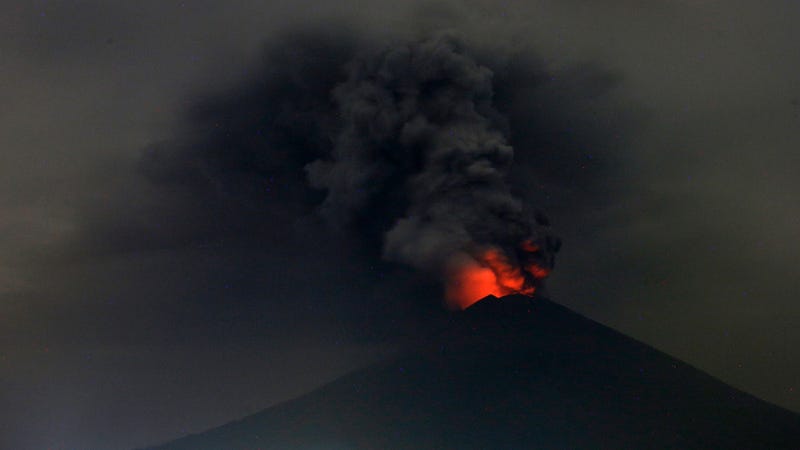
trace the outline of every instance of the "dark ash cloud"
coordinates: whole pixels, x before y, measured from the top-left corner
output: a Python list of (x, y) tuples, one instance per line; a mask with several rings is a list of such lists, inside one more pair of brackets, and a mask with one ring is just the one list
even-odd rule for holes
[[(616, 85), (618, 78), (594, 66), (578, 66), (553, 74), (531, 53), (509, 51), (500, 44), (481, 46), (450, 32), (412, 39), (385, 36), (380, 39), (352, 32), (316, 31), (293, 32), (267, 46), (260, 69), (245, 83), (226, 92), (205, 96), (190, 109), (183, 134), (149, 148), (140, 165), (145, 176), (173, 198), (161, 208), (181, 212), (172, 223), (135, 233), (165, 242), (217, 239), (221, 236), (249, 234), (266, 240), (293, 235), (291, 228), (302, 226), (312, 235), (328, 234), (337, 239), (356, 240), (368, 261), (384, 260), (405, 263), (441, 278), (454, 258), (474, 259), (480, 265), (486, 248), (498, 248), (505, 263), (522, 272), (532, 264), (550, 271), (559, 243), (537, 201), (569, 211), (579, 207), (585, 196), (565, 193), (571, 189), (590, 189), (601, 177), (597, 170), (577, 170), (597, 141), (608, 140), (583, 102), (600, 102)], [(317, 210), (335, 229), (321, 227), (314, 219)], [(525, 285), (540, 285), (539, 278), (526, 273)], [(535, 254), (520, 249), (525, 241), (536, 244)], [(597, 163), (611, 158), (600, 152), (592, 152)]]
[[(452, 33), (442, 33), (419, 42), (395, 44), (347, 63), (347, 79), (333, 89), (332, 96), (337, 108), (339, 127), (329, 156), (314, 161), (306, 167), (311, 185), (328, 191), (320, 211), (336, 223), (350, 223), (361, 217), (379, 217), (378, 223), (384, 222), (383, 256), (389, 260), (408, 264), (419, 269), (442, 275), (458, 257), (498, 270), (482, 257), (488, 247), (496, 247), (516, 285), (506, 285), (498, 272), (498, 286), (513, 291), (533, 288), (538, 282), (537, 276), (526, 270), (526, 260), (539, 260), (550, 271), (559, 240), (547, 233), (544, 215), (525, 205), (511, 194), (506, 178), (515, 153), (498, 123), (502, 121), (492, 103), (492, 71), (471, 57), (462, 40)], [(528, 252), (519, 247), (525, 242), (537, 250)]]

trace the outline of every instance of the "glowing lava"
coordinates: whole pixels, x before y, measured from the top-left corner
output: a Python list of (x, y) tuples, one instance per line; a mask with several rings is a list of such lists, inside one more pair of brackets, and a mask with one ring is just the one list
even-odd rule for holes
[(504, 295), (495, 274), (490, 268), (482, 266), (475, 261), (453, 269), (453, 272), (448, 279), (446, 285), (445, 297), (448, 305), (453, 309), (464, 309), (480, 299), (489, 295), (501, 296)]
[(454, 309), (464, 309), (481, 299), (489, 295), (502, 296), (513, 294), (534, 295), (537, 281), (548, 276), (550, 270), (533, 262), (520, 263), (516, 262), (521, 258), (526, 261), (534, 258), (540, 247), (527, 240), (520, 245), (520, 258), (512, 260), (500, 249), (496, 247), (488, 247), (474, 256), (462, 254), (452, 259), (446, 279), (445, 298), (448, 305)]

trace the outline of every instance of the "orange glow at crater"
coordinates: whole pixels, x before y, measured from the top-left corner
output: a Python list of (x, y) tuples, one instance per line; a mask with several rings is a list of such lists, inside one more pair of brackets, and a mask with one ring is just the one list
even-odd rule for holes
[(504, 295), (501, 288), (498, 284), (497, 277), (492, 270), (487, 267), (483, 267), (476, 262), (468, 262), (454, 269), (446, 284), (445, 298), (448, 305), (453, 309), (464, 309), (474, 303), (478, 300), (489, 295), (501, 296)]
[[(544, 278), (549, 274), (549, 270), (533, 264), (526, 265), (524, 273), (522, 268), (514, 264), (500, 248), (489, 247), (477, 256), (468, 256), (463, 254), (453, 259), (446, 277), (445, 298), (448, 305), (454, 309), (464, 309), (481, 299), (489, 295), (502, 296), (513, 294), (533, 295), (536, 289), (534, 283), (536, 279)], [(537, 248), (529, 241), (527, 246), (523, 244), (523, 249), (528, 252), (534, 252)]]

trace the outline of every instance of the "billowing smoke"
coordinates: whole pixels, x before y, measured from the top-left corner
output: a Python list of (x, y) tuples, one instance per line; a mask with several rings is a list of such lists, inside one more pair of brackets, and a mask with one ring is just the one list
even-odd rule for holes
[(400, 262), (444, 279), (447, 305), (460, 309), (488, 294), (503, 295), (512, 293), (533, 294), (553, 267), (554, 255), (561, 243), (550, 234), (546, 217), (513, 195), (506, 179), (515, 154), (504, 131), (503, 118), (493, 106), (493, 72), (475, 60), (455, 34), (443, 33), (418, 42), (396, 43), (383, 49), (363, 52), (346, 64), (344, 80), (333, 88), (332, 97), (337, 118), (330, 153), (305, 166), (310, 184), (327, 192), (320, 212), (331, 221), (341, 226), (356, 223), (366, 214), (383, 216), (370, 219), (384, 225), (382, 256), (389, 261)]
[[(619, 77), (593, 63), (549, 68), (532, 49), (515, 47), (487, 36), (467, 42), (448, 32), (423, 39), (397, 39), (381, 34), (313, 28), (289, 31), (268, 41), (257, 64), (234, 85), (194, 92), (183, 125), (172, 130), (169, 138), (150, 147), (141, 160), (141, 170), (157, 189), (151, 204), (130, 208), (125, 215), (103, 215), (85, 227), (82, 248), (116, 249), (189, 245), (202, 246), (238, 242), (292, 257), (302, 278), (319, 261), (336, 261), (340, 269), (359, 274), (382, 296), (384, 286), (429, 294), (430, 281), (443, 282), (448, 305), (459, 309), (488, 294), (533, 293), (552, 269), (559, 241), (550, 234), (547, 219), (533, 207), (544, 207), (568, 227), (591, 217), (598, 205), (609, 204), (614, 195), (607, 180), (625, 180), (613, 156), (623, 134), (635, 124), (610, 95)], [(343, 232), (333, 234), (318, 223), (319, 212)], [(405, 267), (415, 268), (425, 278), (409, 274)], [(376, 257), (392, 264), (376, 264)]]

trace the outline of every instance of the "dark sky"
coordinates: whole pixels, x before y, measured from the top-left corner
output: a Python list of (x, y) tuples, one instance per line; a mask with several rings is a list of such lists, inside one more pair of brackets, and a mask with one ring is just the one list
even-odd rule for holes
[(201, 431), (297, 395), (401, 347), (443, 311), (436, 282), (408, 267), (380, 260), (381, 221), (364, 219), (351, 231), (330, 230), (314, 214), (324, 195), (308, 187), (302, 167), (324, 148), (330, 88), (353, 53), (381, 43), (416, 39), (445, 28), (457, 32), (475, 59), (493, 70), (494, 102), (517, 158), (508, 180), (518, 196), (546, 212), (563, 244), (547, 289), (552, 299), (688, 362), (737, 387), (800, 412), (800, 280), (800, 177), (800, 50), (800, 5), (793, 1), (560, 1), (454, 1), (417, 4), (393, 2), (210, 2), (0, 1), (0, 287), (0, 448), (129, 448)]

